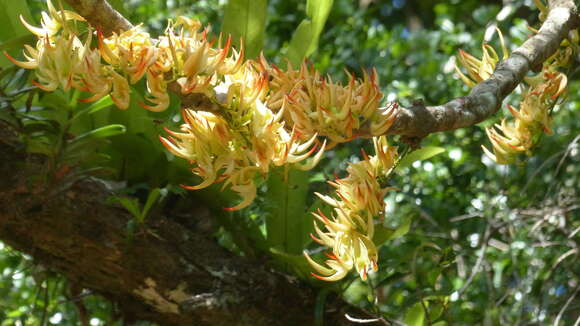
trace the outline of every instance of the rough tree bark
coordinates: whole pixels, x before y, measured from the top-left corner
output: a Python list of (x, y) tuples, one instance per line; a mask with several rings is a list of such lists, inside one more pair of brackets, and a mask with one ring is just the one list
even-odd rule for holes
[[(291, 277), (272, 271), (264, 261), (260, 262), (238, 256), (222, 248), (209, 234), (186, 227), (165, 216), (150, 216), (144, 225), (137, 230), (133, 241), (128, 241), (127, 222), (132, 218), (126, 211), (106, 204), (109, 193), (103, 183), (88, 178), (67, 188), (57, 182), (46, 184), (36, 182), (45, 164), (42, 157), (29, 155), (16, 151), (13, 146), (0, 141), (0, 198), (0, 239), (16, 249), (32, 256), (35, 261), (63, 274), (75, 287), (88, 289), (116, 303), (127, 320), (147, 320), (170, 326), (195, 325), (314, 325), (316, 291)], [(345, 313), (360, 317), (371, 318), (368, 314), (335, 297), (330, 297), (325, 304), (324, 320), (331, 325), (346, 325)], [(195, 219), (201, 216), (190, 216)]]
[[(210, 237), (202, 232), (187, 228), (167, 217), (161, 216), (151, 217), (137, 233), (133, 241), (127, 241), (126, 223), (131, 218), (125, 211), (105, 204), (109, 193), (99, 181), (84, 180), (65, 187), (58, 183), (42, 184), (34, 181), (44, 163), (43, 158), (20, 152), (13, 136), (0, 124), (0, 239), (18, 250), (29, 254), (37, 261), (63, 274), (78, 287), (89, 289), (119, 304), (126, 318), (150, 320), (163, 325), (313, 325), (316, 291), (301, 283), (269, 269), (263, 263), (237, 256), (223, 249)], [(438, 106), (416, 106), (401, 109), (398, 119), (389, 133), (421, 138), (430, 133), (469, 126), (486, 119), (497, 111), (502, 101), (519, 83), (527, 72), (550, 56), (570, 30), (579, 25), (574, 1), (550, 1), (551, 11), (539, 34), (527, 41), (504, 62), (500, 63), (493, 76), (473, 89), (469, 95)], [(132, 25), (102, 0), (66, 0), (78, 12), (106, 33), (129, 29)], [(338, 298), (327, 299), (323, 319), (330, 325), (350, 324), (343, 316), (347, 311), (357, 317), (369, 317), (365, 312), (349, 306)]]

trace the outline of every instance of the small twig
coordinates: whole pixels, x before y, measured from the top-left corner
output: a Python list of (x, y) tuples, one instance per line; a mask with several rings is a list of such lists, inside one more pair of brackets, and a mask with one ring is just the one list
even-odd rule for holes
[[(571, 303), (580, 290), (580, 286), (577, 286), (574, 292), (566, 302), (558, 314), (554, 322), (554, 326), (558, 326), (559, 322), (565, 311)], [(576, 321), (576, 325), (578, 322), (579, 321)]]
[(488, 223), (483, 238), (483, 242), (480, 250), (480, 254), (467, 281), (459, 291), (457, 291), (458, 297), (459, 299), (470, 285), (473, 281), (475, 277), (479, 272), (485, 256), (485, 252), (487, 248), (489, 239), (491, 235), (491, 227)]
[(476, 217), (483, 217), (482, 213), (478, 212), (474, 213), (473, 213), (456, 216), (449, 219), (450, 222), (453, 223), (469, 219)]
[(345, 318), (350, 321), (356, 323), (362, 324), (379, 322), (382, 320), (380, 318), (366, 319), (352, 317), (347, 313), (345, 313)]
[(422, 297), (420, 301), (424, 311), (428, 325), (429, 326), (433, 325), (432, 324), (431, 319), (430, 321), (429, 311), (426, 305), (425, 304), (424, 299), (423, 301)]

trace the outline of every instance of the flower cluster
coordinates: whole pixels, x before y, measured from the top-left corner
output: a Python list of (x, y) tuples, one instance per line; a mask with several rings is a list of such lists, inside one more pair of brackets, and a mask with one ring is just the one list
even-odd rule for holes
[[(229, 37), (221, 48), (222, 37), (216, 43), (208, 39), (208, 29), (203, 29), (199, 21), (185, 17), (170, 21), (163, 35), (155, 39), (141, 30), (140, 26), (106, 37), (89, 26), (85, 41), (80, 41), (77, 23), (86, 24), (83, 18), (73, 12), (55, 9), (49, 0), (48, 13), (42, 12), (42, 27), (34, 27), (23, 21), (26, 27), (39, 38), (36, 47), (26, 46), (26, 61), (11, 60), (20, 67), (36, 70), (36, 85), (46, 91), (75, 88), (92, 94), (81, 101), (90, 102), (109, 95), (118, 108), (127, 109), (130, 103), (131, 85), (145, 79), (148, 92), (145, 103), (139, 104), (146, 109), (157, 112), (168, 108), (170, 100), (168, 93), (169, 84), (174, 83), (183, 95), (200, 94), (219, 109), (214, 113), (199, 111), (194, 107), (182, 108), (183, 124), (178, 132), (168, 130), (169, 136), (161, 137), (161, 141), (173, 154), (186, 159), (193, 165), (192, 172), (203, 179), (199, 185), (186, 187), (190, 189), (200, 189), (218, 182), (240, 194), (243, 201), (231, 209), (239, 209), (251, 204), (256, 194), (255, 177), (269, 173), (270, 166), (291, 164), (300, 169), (311, 169), (320, 159), (329, 142), (331, 146), (358, 137), (370, 137), (384, 134), (392, 124), (396, 115), (396, 103), (383, 108), (378, 108), (382, 95), (378, 88), (376, 72), (365, 73), (362, 81), (351, 76), (348, 85), (344, 86), (322, 77), (304, 64), (298, 71), (290, 67), (286, 72), (268, 63), (263, 56), (255, 61), (243, 59), (243, 50), (235, 51)], [(97, 48), (91, 47), (95, 33)]]
[(320, 210), (313, 214), (318, 220), (324, 224), (325, 231), (321, 230), (315, 221), (314, 226), (317, 237), (313, 235), (312, 238), (317, 242), (332, 249), (332, 254), (328, 254), (328, 259), (325, 266), (318, 264), (305, 252), (305, 256), (311, 265), (320, 275), (312, 274), (318, 278), (327, 281), (334, 281), (342, 279), (354, 267), (364, 281), (370, 270), (377, 271), (377, 249), (373, 241), (375, 218), (383, 217), (385, 206), (384, 199), (385, 193), (392, 188), (385, 188), (379, 183), (379, 179), (384, 179), (393, 169), (397, 155), (397, 149), (388, 145), (386, 137), (382, 136), (373, 138), (375, 152), (374, 156), (369, 157), (363, 152), (364, 160), (350, 164), (347, 169), (348, 175), (345, 179), (337, 179), (333, 182), (329, 182), (336, 190), (336, 198), (316, 193), (326, 203), (334, 207), (334, 212), (329, 219)]
[[(519, 153), (529, 153), (530, 149), (534, 146), (542, 132), (551, 135), (551, 109), (565, 89), (567, 84), (567, 76), (557, 69), (566, 65), (573, 51), (569, 41), (564, 41), (564, 46), (550, 58), (544, 62), (540, 73), (533, 77), (526, 77), (519, 110), (508, 104), (508, 108), (514, 117), (514, 121), (508, 121), (504, 118), (501, 123), (485, 129), (493, 147), (493, 153), (484, 146), (482, 146), (484, 153), (498, 164), (507, 164), (515, 162)], [(499, 59), (498, 55), (491, 46), (483, 44), (483, 56), (480, 60), (460, 50), (459, 60), (467, 70), (469, 77), (465, 76), (456, 65), (456, 70), (463, 82), (470, 87), (474, 87), (478, 83), (489, 78), (492, 74)], [(497, 30), (501, 43), (504, 61), (508, 54), (501, 31)]]
[(519, 110), (508, 104), (508, 108), (515, 118), (513, 122), (509, 122), (504, 118), (501, 123), (489, 128), (486, 128), (486, 132), (493, 146), (493, 154), (484, 146), (482, 146), (483, 150), (491, 159), (499, 164), (507, 164), (515, 162), (518, 154), (522, 152), (528, 152), (534, 145), (537, 140), (537, 136), (543, 132), (549, 135), (553, 134), (550, 127), (551, 121), (550, 112), (557, 99), (566, 87), (567, 79), (563, 73), (557, 72), (548, 72), (552, 68), (548, 68), (533, 79), (534, 83), (527, 88), (522, 95), (523, 99), (520, 104)]
[[(493, 73), (496, 65), (499, 61), (499, 57), (494, 48), (490, 44), (482, 43), (482, 50), (483, 54), (481, 60), (460, 49), (458, 59), (462, 66), (467, 70), (469, 77), (462, 73), (458, 66), (455, 64), (455, 70), (463, 82), (469, 87), (473, 87), (478, 83), (488, 79)], [(503, 36), (500, 30), (496, 28), (500, 41), (502, 50), (503, 60), (507, 59), (508, 53)]]
[[(34, 27), (22, 20), (25, 26), (38, 37), (36, 49), (26, 45), (26, 63), (10, 58), (13, 63), (27, 69), (36, 69), (37, 86), (46, 91), (52, 91), (60, 86), (65, 90), (74, 88), (94, 94), (84, 102), (95, 101), (109, 94), (119, 109), (127, 109), (130, 101), (131, 86), (145, 77), (149, 94), (147, 99), (151, 104), (140, 103), (145, 108), (152, 111), (163, 111), (169, 106), (169, 96), (167, 92), (167, 83), (174, 81), (180, 84), (182, 94), (203, 93), (210, 97), (214, 96), (212, 84), (218, 82), (221, 76), (234, 73), (241, 68), (243, 61), (243, 54), (235, 51), (228, 56), (232, 39), (228, 39), (224, 48), (213, 48), (211, 43), (207, 38), (207, 30), (200, 31), (201, 25), (199, 21), (180, 16), (175, 23), (170, 22), (165, 34), (155, 41), (137, 26), (127, 31), (106, 38), (98, 30), (98, 49), (91, 47), (93, 32), (89, 26), (86, 42), (81, 41), (70, 21), (85, 21), (82, 17), (73, 12), (56, 9), (48, 0), (48, 13), (42, 12), (42, 28)], [(174, 31), (179, 28), (178, 34)]]
[(288, 69), (283, 71), (275, 66), (264, 65), (272, 78), (270, 85), (272, 91), (268, 101), (268, 106), (276, 110), (284, 108), (285, 112), (284, 119), (293, 124), (300, 133), (307, 136), (318, 134), (328, 138), (330, 142), (329, 147), (333, 147), (337, 144), (349, 141), (360, 136), (379, 136), (384, 134), (395, 120), (397, 109), (397, 103), (390, 103), (385, 107), (377, 109), (382, 96), (378, 86), (376, 70), (372, 70), (370, 74), (365, 72), (362, 80), (358, 80), (350, 73), (347, 87), (335, 82), (330, 77), (324, 78), (305, 63), (296, 71), (288, 62)]
[[(285, 128), (285, 124), (281, 119), (283, 111), (274, 112), (264, 105), (265, 83), (266, 77), (258, 74), (246, 65), (239, 73), (228, 76), (224, 82), (216, 87), (219, 103), (228, 108), (222, 115), (201, 111), (186, 109), (182, 111), (185, 123), (181, 127), (181, 133), (169, 131), (170, 137), (160, 138), (163, 143), (174, 155), (187, 159), (196, 166), (191, 171), (202, 178), (203, 182), (196, 186), (184, 187), (192, 190), (204, 188), (216, 182), (224, 181), (224, 187), (228, 186), (243, 197), (242, 202), (228, 210), (236, 210), (248, 206), (256, 196), (255, 176), (259, 173), (266, 175), (271, 165), (278, 166), (295, 163), (295, 167), (306, 170), (312, 168), (321, 158), (325, 148), (325, 141), (310, 162), (299, 163), (313, 154), (318, 146), (316, 134), (306, 141), (302, 141), (294, 129), (289, 133)], [(224, 93), (218, 93), (223, 89)]]

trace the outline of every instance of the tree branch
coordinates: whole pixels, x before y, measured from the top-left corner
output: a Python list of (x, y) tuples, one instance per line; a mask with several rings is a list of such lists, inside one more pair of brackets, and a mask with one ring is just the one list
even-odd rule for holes
[[(431, 133), (457, 129), (474, 125), (487, 119), (496, 113), (500, 109), (502, 102), (520, 83), (531, 68), (539, 66), (558, 49), (559, 45), (572, 29), (578, 27), (580, 20), (574, 0), (549, 0), (550, 12), (538, 33), (529, 39), (511, 54), (508, 59), (499, 63), (493, 75), (487, 80), (476, 85), (472, 90), (469, 95), (452, 100), (442, 105), (434, 106), (415, 105), (408, 108), (400, 107), (397, 119), (386, 135), (400, 135), (408, 137), (421, 139)], [(133, 26), (104, 0), (65, 0), (93, 25), (98, 26), (107, 34), (113, 31), (125, 30)], [(180, 97), (184, 106), (209, 111), (215, 111), (211, 104), (202, 94), (195, 94), (183, 95), (178, 84), (174, 82), (169, 85), (169, 89)], [(90, 14), (97, 12), (97, 16)]]
[[(198, 325), (315, 325), (316, 292), (303, 283), (269, 269), (264, 262), (255, 262), (227, 251), (205, 232), (186, 227), (165, 216), (151, 216), (136, 230), (133, 240), (129, 240), (127, 222), (132, 218), (126, 211), (106, 204), (109, 193), (101, 182), (87, 179), (63, 190), (57, 182), (46, 185), (33, 183), (45, 163), (43, 158), (15, 151), (13, 147), (0, 142), (0, 172), (4, 177), (0, 179), (0, 239), (16, 249), (32, 256), (34, 260), (62, 274), (77, 288), (87, 288), (118, 304), (127, 321), (146, 320), (169, 326)], [(350, 325), (344, 314), (365, 318), (372, 318), (368, 314), (331, 295), (326, 299), (324, 321), (330, 325)]]
[(431, 133), (457, 129), (470, 126), (486, 120), (493, 115), (500, 109), (502, 102), (521, 82), (530, 69), (541, 65), (547, 59), (555, 53), (562, 41), (572, 29), (577, 27), (579, 22), (576, 6), (572, 0), (556, 0), (550, 2), (550, 12), (538, 33), (526, 41), (510, 55), (508, 59), (499, 63), (492, 76), (487, 80), (480, 83), (473, 88), (469, 95), (452, 100), (442, 105), (436, 106), (417, 105), (407, 108), (400, 109), (397, 119), (389, 130), (387, 134), (421, 138)]
[(131, 23), (117, 11), (105, 0), (66, 0), (67, 3), (79, 14), (83, 17), (93, 26), (99, 27), (104, 35), (108, 36), (115, 32), (120, 32), (125, 31), (133, 27)]

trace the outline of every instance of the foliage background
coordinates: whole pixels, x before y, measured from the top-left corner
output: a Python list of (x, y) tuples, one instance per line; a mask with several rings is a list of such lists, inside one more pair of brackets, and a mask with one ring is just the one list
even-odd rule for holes
[[(497, 166), (482, 155), (480, 144), (488, 144), (482, 127), (493, 122), (427, 137), (421, 145), (444, 147), (445, 152), (428, 160), (419, 161), (399, 172), (390, 182), (401, 190), (389, 196), (386, 223), (394, 227), (410, 225), (408, 233), (380, 247), (380, 271), (365, 284), (353, 276), (338, 285), (312, 283), (321, 288), (321, 299), (327, 291), (338, 291), (348, 300), (395, 321), (412, 325), (542, 325), (546, 324), (573, 325), (580, 312), (578, 247), (580, 238), (578, 213), (580, 174), (578, 69), (569, 72), (569, 98), (554, 111), (554, 136), (544, 138), (532, 156), (517, 166)], [(217, 187), (198, 192), (183, 192), (176, 185), (195, 182), (184, 163), (167, 156), (157, 139), (163, 128), (177, 125), (170, 111), (153, 114), (134, 106), (127, 111), (78, 103), (78, 94), (55, 93), (34, 95), (27, 110), (30, 73), (7, 69), (7, 61), (1, 57), (0, 119), (14, 119), (14, 113), (26, 134), (27, 149), (53, 157), (52, 173), (67, 165), (78, 165), (110, 182), (111, 187), (121, 192), (120, 198), (132, 198), (142, 206), (154, 189), (160, 188), (160, 200), (152, 209), (174, 214), (196, 208), (201, 199), (210, 205), (210, 215), (218, 217), (208, 228), (224, 246), (249, 256), (263, 256), (268, 244), (263, 244), (265, 199), (242, 212), (231, 215), (222, 212), (232, 194), (220, 194)], [(453, 57), (460, 48), (479, 55), (481, 42), (494, 23), (502, 29), (512, 50), (529, 36), (527, 25), (538, 26), (537, 14), (531, 1), (423, 1), (419, 0), (367, 1), (335, 0), (315, 53), (308, 58), (321, 71), (344, 81), (343, 68), (357, 72), (376, 66), (385, 98), (406, 105), (417, 98), (434, 105), (465, 94), (469, 91), (453, 74)], [(66, 280), (0, 243), (0, 325), (79, 325), (78, 314)], [(167, 18), (188, 14), (212, 25), (213, 32), (221, 30), (226, 1), (187, 0), (113, 1), (114, 5), (133, 22), (143, 22), (153, 35), (163, 30)], [(306, 16), (306, 1), (269, 0), (264, 47), (265, 56), (283, 66), (293, 32)], [(369, 149), (367, 142), (357, 141), (329, 152), (316, 170), (306, 178), (310, 191), (330, 191), (324, 182), (336, 173), (343, 176), (347, 161), (357, 159), (360, 146)], [(86, 291), (82, 295), (90, 314), (90, 325), (116, 325), (115, 307)], [(12, 33), (0, 32), (0, 47), (17, 54), (22, 43), (32, 41), (12, 16), (2, 18), (12, 23)], [(27, 0), (27, 6), (15, 6), (13, 0), (0, 0), (0, 6), (22, 14), (31, 22), (45, 6), (41, 0)], [(98, 137), (74, 143), (83, 133), (112, 123), (126, 125), (126, 133)], [(272, 264), (292, 263), (278, 257)], [(85, 113), (87, 108), (95, 109), (95, 113)], [(195, 225), (204, 221), (186, 221)]]

